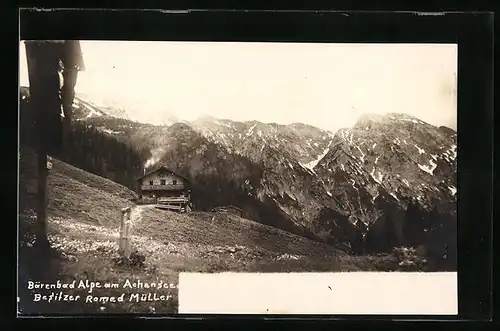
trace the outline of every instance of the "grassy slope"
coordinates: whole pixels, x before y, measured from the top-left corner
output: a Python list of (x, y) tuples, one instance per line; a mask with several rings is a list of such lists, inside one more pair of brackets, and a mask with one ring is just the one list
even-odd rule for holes
[[(211, 272), (224, 271), (279, 272), (288, 271), (339, 271), (374, 270), (379, 269), (378, 264), (387, 264), (386, 257), (350, 257), (331, 246), (319, 243), (267, 226), (232, 215), (195, 212), (188, 214), (177, 214), (147, 206), (138, 207), (141, 211), (141, 217), (132, 225), (133, 246), (145, 257), (145, 265), (141, 267), (124, 267), (112, 262), (117, 253), (117, 243), (121, 208), (134, 205), (129, 199), (135, 197), (133, 192), (116, 183), (73, 167), (57, 160), (53, 160), (53, 168), (49, 176), (49, 236), (52, 246), (60, 253), (40, 267), (32, 247), (32, 226), (35, 220), (34, 212), (36, 188), (35, 153), (23, 148), (20, 161), (20, 290), (24, 289), (27, 279), (45, 281), (84, 279), (105, 282), (122, 282), (129, 278), (132, 282), (138, 279), (144, 282), (160, 281), (176, 283), (179, 271)], [(114, 304), (32, 304), (32, 292), (20, 293), (22, 310), (28, 313), (33, 311), (78, 313), (91, 312), (176, 312), (176, 290), (167, 290), (174, 298), (166, 302)], [(121, 289), (112, 291), (118, 295), (122, 293)], [(101, 295), (110, 292), (106, 289)]]

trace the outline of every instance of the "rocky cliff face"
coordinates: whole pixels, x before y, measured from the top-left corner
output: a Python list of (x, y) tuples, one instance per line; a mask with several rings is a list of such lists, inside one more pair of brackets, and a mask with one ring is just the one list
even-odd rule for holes
[[(456, 195), (457, 191), (456, 164), (457, 147), (456, 142), (456, 132), (448, 128), (432, 126), (416, 118), (402, 114), (390, 114), (383, 116), (366, 115), (360, 118), (354, 127), (337, 132), (330, 150), (314, 169), (334, 199), (340, 201), (343, 209), (348, 211), (352, 221), (356, 223), (362, 234), (364, 249), (383, 250), (391, 246), (398, 245), (423, 243), (428, 240), (411, 240), (416, 236), (409, 230), (417, 220), (434, 218), (436, 222), (444, 222), (453, 223), (456, 216)], [(422, 222), (420, 231), (432, 233), (430, 221)]]
[[(454, 130), (444, 127), (435, 127), (416, 118), (403, 114), (388, 114), (383, 116), (367, 114), (361, 117), (353, 127), (340, 130), (335, 134), (305, 125), (282, 126), (257, 122), (239, 123), (209, 119), (191, 125), (209, 140), (223, 147), (227, 152), (246, 156), (264, 170), (256, 196), (261, 200), (270, 200), (296, 223), (306, 227), (327, 241), (346, 241), (355, 251), (387, 250), (396, 245), (428, 243), (436, 226), (432, 223), (448, 223), (450, 238), (455, 230), (457, 182), (456, 174), (457, 136)], [(416, 235), (419, 231), (426, 235)]]
[(363, 116), (353, 128), (343, 129), (336, 133), (330, 150), (314, 169), (334, 198), (341, 200), (352, 217), (368, 225), (376, 220), (378, 215), (376, 199), (382, 194), (381, 198), (405, 210), (410, 199), (416, 199), (420, 205), (429, 210), (438, 205), (451, 213), (449, 202), (454, 202), (456, 195), (456, 132), (435, 127), (410, 116), (399, 114), (390, 114), (386, 116)]

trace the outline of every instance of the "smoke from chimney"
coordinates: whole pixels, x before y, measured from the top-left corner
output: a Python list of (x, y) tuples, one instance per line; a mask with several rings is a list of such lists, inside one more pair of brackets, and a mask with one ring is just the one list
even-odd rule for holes
[(159, 161), (164, 154), (165, 152), (163, 148), (156, 148), (151, 151), (151, 156), (145, 163), (144, 167), (144, 171), (146, 171), (146, 168), (148, 168), (154, 165), (159, 162)]

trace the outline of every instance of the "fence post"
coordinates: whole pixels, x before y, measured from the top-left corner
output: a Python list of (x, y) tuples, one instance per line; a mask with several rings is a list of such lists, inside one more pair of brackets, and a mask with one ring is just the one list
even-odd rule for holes
[(126, 214), (126, 210), (125, 208), (121, 210), (121, 217), (119, 234), (119, 238), (118, 243), (119, 243), (119, 247), (120, 255), (123, 248), (123, 237), (124, 227)]
[(131, 216), (131, 210), (129, 207), (127, 214), (127, 216), (125, 224), (124, 235), (125, 239), (124, 256), (127, 258), (129, 258), (131, 254), (131, 243), (130, 234)]
[(131, 253), (130, 240), (129, 234), (131, 218), (131, 209), (132, 208), (128, 207), (121, 210), (122, 213), (120, 230), (119, 247), (119, 251), (122, 257), (129, 258)]

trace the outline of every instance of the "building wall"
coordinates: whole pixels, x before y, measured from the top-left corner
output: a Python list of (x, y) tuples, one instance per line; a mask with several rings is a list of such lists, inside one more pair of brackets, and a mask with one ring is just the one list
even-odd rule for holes
[(153, 173), (145, 177), (141, 180), (141, 185), (150, 185), (150, 181), (153, 181), (153, 185), (161, 185), (161, 180), (165, 180), (165, 184), (168, 185), (173, 185), (175, 180), (177, 185), (179, 185), (179, 189), (184, 189), (185, 185), (184, 184), (184, 180), (180, 177), (174, 174), (170, 173), (162, 173), (158, 171), (158, 172)]
[(158, 191), (156, 192), (155, 193), (156, 197), (178, 197), (183, 196), (185, 195), (183, 191)]
[(142, 197), (158, 198), (161, 197), (187, 197), (189, 201), (190, 200), (190, 196), (189, 192), (181, 191), (172, 191), (158, 190), (152, 191), (144, 190), (140, 190), (139, 193)]
[[(190, 200), (190, 195), (188, 190), (188, 186), (183, 178), (172, 173), (171, 172), (158, 170), (141, 179), (138, 184), (139, 185), (138, 190), (140, 195), (144, 197), (158, 198), (161, 197), (182, 197), (180, 196), (188, 197)], [(162, 180), (165, 180), (165, 185), (168, 186), (163, 189), (161, 188)], [(158, 186), (157, 189), (149, 189), (152, 180), (152, 186)], [(144, 184), (147, 187), (143, 187)]]

